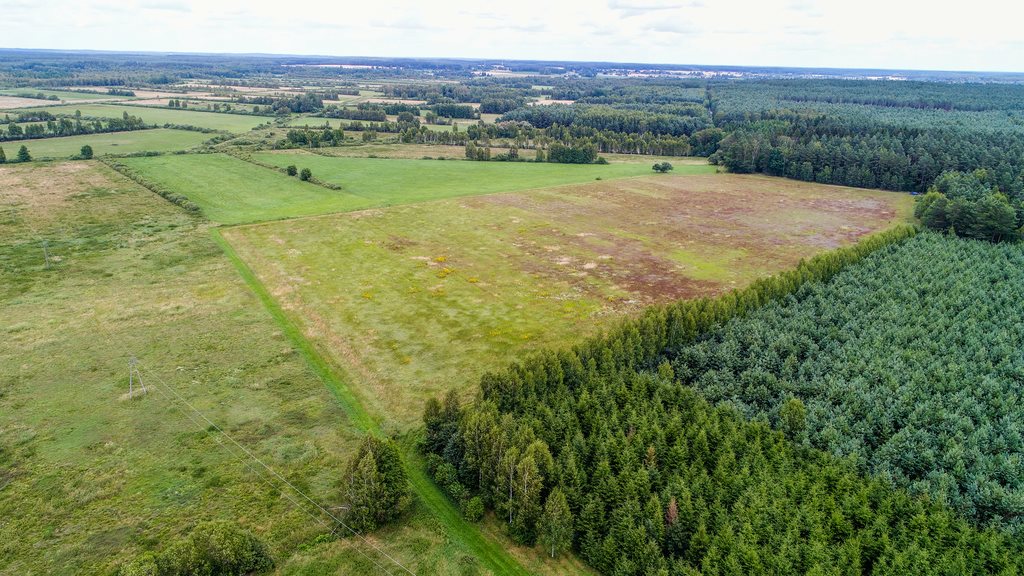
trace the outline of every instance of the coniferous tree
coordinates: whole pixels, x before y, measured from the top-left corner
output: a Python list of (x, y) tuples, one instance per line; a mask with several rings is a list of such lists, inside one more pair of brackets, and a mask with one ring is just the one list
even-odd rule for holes
[(23, 144), (19, 149), (17, 155), (17, 162), (28, 162), (32, 160), (32, 158), (27, 147)]
[(346, 521), (353, 529), (360, 531), (372, 530), (400, 516), (408, 506), (409, 500), (407, 480), (397, 447), (390, 441), (383, 441), (371, 436), (367, 436), (351, 460), (345, 473), (343, 499), (347, 507), (345, 515)]

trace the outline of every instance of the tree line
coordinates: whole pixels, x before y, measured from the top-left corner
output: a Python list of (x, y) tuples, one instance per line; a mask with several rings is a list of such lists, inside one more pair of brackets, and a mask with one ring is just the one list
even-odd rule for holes
[[(1016, 497), (1007, 491), (1004, 512), (991, 507), (1005, 482), (1017, 482), (1019, 458), (1003, 459), (1006, 442), (1019, 443), (1018, 425), (1003, 430), (1008, 413), (989, 411), (969, 442), (957, 447), (943, 437), (974, 430), (969, 422), (944, 431), (949, 412), (974, 416), (991, 408), (962, 403), (959, 385), (934, 389), (920, 380), (895, 399), (872, 380), (904, 381), (910, 373), (887, 374), (908, 337), (929, 338), (936, 331), (919, 326), (948, 322), (960, 308), (939, 300), (925, 311), (906, 304), (907, 284), (918, 286), (926, 267), (924, 291), (973, 298), (1009, 263), (959, 251), (998, 251), (1022, 259), (1017, 247), (972, 243), (901, 228), (868, 239), (855, 246), (816, 257), (793, 270), (715, 299), (700, 299), (654, 308), (607, 334), (567, 350), (543, 352), (483, 378), (477, 400), (463, 407), (455, 394), (426, 404), (424, 445), (435, 479), (471, 518), (481, 506), (493, 510), (516, 541), (541, 544), (555, 554), (570, 548), (603, 574), (830, 573), (837, 565), (852, 573), (1015, 573), (1023, 568), (1020, 544), (1004, 519)], [(977, 352), (991, 348), (990, 357), (1013, 358), (1013, 331), (991, 330), (992, 308), (976, 315), (987, 320), (967, 337), (982, 339), (956, 357), (962, 367), (969, 357), (983, 371), (989, 362)], [(920, 438), (933, 433), (935, 445), (960, 459), (953, 469), (970, 477), (933, 475), (940, 460)], [(936, 367), (947, 364), (953, 341), (931, 346)], [(1006, 307), (1021, 284), (1009, 281), (991, 307)], [(990, 272), (951, 274), (951, 267), (964, 260)], [(977, 491), (974, 515), (962, 506), (971, 496), (954, 486)], [(810, 300), (822, 302), (801, 314), (789, 310)], [(864, 326), (850, 328), (846, 337), (836, 329), (858, 319)], [(877, 398), (865, 403), (848, 391), (852, 388)], [(986, 386), (975, 397), (989, 399), (998, 387)], [(953, 371), (943, 382), (963, 382), (964, 373)], [(957, 513), (964, 513), (990, 527), (977, 528)], [(933, 260), (937, 248), (947, 251), (938, 267)], [(763, 326), (769, 315), (777, 324), (774, 331)], [(948, 330), (949, 339), (958, 339), (964, 331)], [(853, 434), (876, 430), (858, 442)], [(921, 489), (920, 480), (939, 490)]]
[(70, 118), (66, 117), (56, 118), (51, 116), (44, 122), (34, 122), (23, 124), (12, 122), (8, 123), (6, 130), (0, 128), (0, 141), (9, 141), (103, 133), (148, 129), (154, 127), (145, 123), (141, 118), (129, 115), (125, 112), (121, 118), (83, 120), (80, 113)]

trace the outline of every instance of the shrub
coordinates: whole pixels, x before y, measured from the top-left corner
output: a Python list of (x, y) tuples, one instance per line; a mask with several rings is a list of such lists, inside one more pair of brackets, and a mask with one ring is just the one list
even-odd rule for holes
[(297, 171), (297, 167), (294, 165), (288, 165), (286, 169), (286, 173), (290, 176), (296, 176), (298, 172)]
[(81, 147), (80, 154), (81, 159), (92, 159), (94, 154), (91, 145), (85, 145)]
[(311, 170), (307, 168), (304, 168), (300, 171), (299, 176), (300, 180), (305, 181), (309, 181), (312, 176)]
[(264, 543), (232, 522), (214, 521), (200, 524), (186, 537), (176, 542), (159, 554), (146, 553), (121, 568), (119, 576), (240, 576), (265, 572), (273, 568), (274, 564)]
[(478, 496), (474, 496), (474, 497), (464, 500), (462, 504), (462, 511), (465, 518), (472, 522), (477, 522), (482, 519), (484, 512), (484, 505), (482, 499)]

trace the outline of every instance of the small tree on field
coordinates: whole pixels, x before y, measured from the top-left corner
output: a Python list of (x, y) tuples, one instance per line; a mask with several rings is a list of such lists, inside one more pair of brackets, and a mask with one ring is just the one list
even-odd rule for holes
[(22, 145), (19, 149), (17, 154), (17, 158), (18, 162), (28, 162), (32, 160), (32, 158), (26, 146)]
[(652, 166), (653, 170), (659, 173), (666, 173), (670, 171), (674, 168), (671, 163), (667, 162), (660, 162), (662, 163), (657, 163)]
[(353, 529), (360, 531), (372, 530), (400, 516), (408, 505), (409, 501), (407, 477), (401, 463), (397, 447), (391, 441), (381, 440), (371, 436), (367, 436), (350, 462), (345, 473), (343, 497), (347, 506), (346, 521)]
[(290, 176), (296, 176), (297, 174), (297, 169), (295, 165), (288, 165), (286, 169), (286, 173)]
[(92, 147), (89, 145), (85, 145), (81, 147), (80, 156), (84, 159), (92, 159), (94, 154)]
[(300, 180), (305, 181), (311, 180), (312, 175), (311, 170), (307, 168), (304, 168), (300, 171), (299, 176)]
[(4, 151), (2, 147), (0, 147), (0, 164), (6, 163), (6, 156)]

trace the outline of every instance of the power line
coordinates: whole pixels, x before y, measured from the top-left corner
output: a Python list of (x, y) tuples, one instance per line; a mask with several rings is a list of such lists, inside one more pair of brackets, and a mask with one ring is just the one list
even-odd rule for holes
[[(194, 412), (204, 421), (225, 437), (245, 454), (302, 497), (351, 533), (372, 549), (392, 562), (407, 574), (415, 576), (415, 573), (307, 495), (244, 447), (186, 400), (180, 394), (157, 375), (153, 374), (162, 386), (167, 388), (178, 400)], [(329, 525), (326, 521), (295, 500), (293, 496), (282, 490), (281, 492), (294, 506), (307, 514), (315, 521), (323, 525)], [(142, 379), (137, 358), (132, 356), (129, 362), (130, 396), (134, 382), (133, 376), (137, 376), (141, 386)], [(50, 268), (50, 259), (47, 242), (31, 224), (26, 223), (32, 234), (42, 241), (46, 268)], [(277, 491), (278, 487), (265, 475), (243, 458), (243, 464), (266, 484)], [(391, 571), (356, 545), (356, 550), (388, 575), (393, 576)], [(177, 410), (201, 429), (205, 428), (202, 423), (180, 408)], [(216, 436), (211, 436), (216, 442), (233, 456), (238, 456), (234, 451)], [(113, 335), (94, 315), (94, 324), (109, 337)], [(157, 391), (173, 405), (173, 401), (157, 386), (149, 386)], [(146, 387), (142, 385), (142, 390), (146, 392)]]
[[(245, 455), (254, 460), (278, 479), (336, 522), (358, 538), (365, 544), (392, 562), (408, 574), (415, 576), (415, 573), (307, 495), (240, 444), (190, 403), (156, 373), (148, 374), (157, 380), (161, 386), (150, 385), (148, 389), (154, 389), (174, 407), (174, 400), (161, 389), (166, 388), (182, 403), (198, 416), (209, 426), (213, 428), (241, 450)], [(241, 462), (263, 482), (272, 489), (277, 490), (290, 501), (292, 505), (308, 515), (315, 521), (326, 526), (330, 524), (304, 506), (285, 490), (280, 490), (267, 475), (256, 468), (242, 456)], [(393, 573), (359, 546), (353, 548), (369, 560), (387, 575), (393, 576)], [(201, 430), (207, 429), (203, 423), (181, 408), (177, 408), (178, 412), (187, 418)], [(136, 357), (131, 356), (130, 366), (141, 383), (142, 377), (139, 369), (140, 363)], [(222, 442), (217, 435), (210, 435), (218, 444), (234, 457), (239, 456), (232, 448)], [(109, 339), (113, 334), (94, 316), (94, 323)]]
[[(168, 390), (182, 403), (194, 412), (204, 421), (227, 439), (246, 455), (256, 462), (272, 475), (300, 495), (307, 501), (374, 550), (389, 560), (406, 573), (415, 576), (415, 573), (385, 551), (377, 546), (363, 535), (347, 524), (309, 496), (252, 453), (186, 400), (172, 387), (159, 377), (151, 373), (152, 377), (156, 378), (159, 383)], [(378, 566), (390, 575), (390, 571), (374, 561)], [(159, 391), (160, 387), (151, 386)]]

